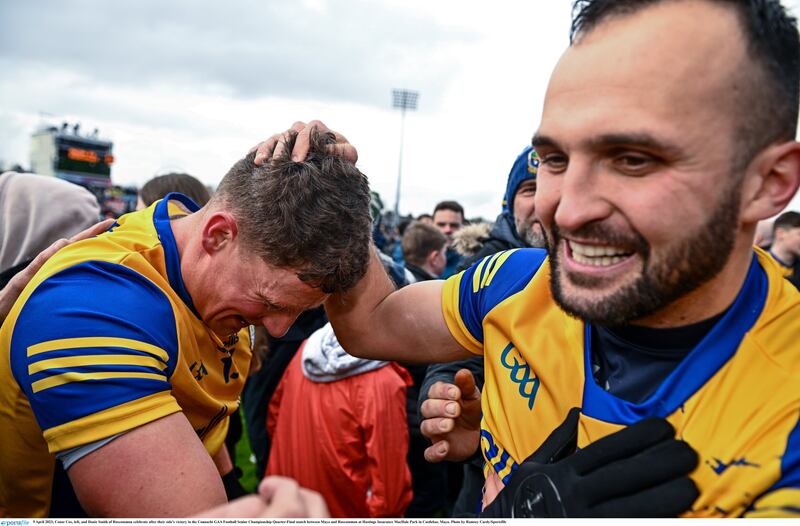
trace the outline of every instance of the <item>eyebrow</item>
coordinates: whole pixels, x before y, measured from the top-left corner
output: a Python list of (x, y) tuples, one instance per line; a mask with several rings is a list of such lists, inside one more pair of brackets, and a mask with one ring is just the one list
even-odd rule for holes
[[(603, 134), (584, 141), (584, 145), (590, 149), (599, 150), (621, 145), (635, 146), (646, 149), (652, 150), (656, 150), (670, 156), (677, 156), (681, 153), (681, 149), (676, 145), (665, 141), (661, 139), (656, 139), (653, 135), (643, 132), (632, 132), (628, 133), (617, 133)], [(532, 145), (535, 148), (548, 147), (560, 148), (559, 144), (554, 138), (537, 133), (532, 137)]]
[(558, 143), (553, 139), (545, 135), (539, 134), (538, 132), (533, 135), (532, 139), (531, 144), (534, 149), (540, 148), (544, 146), (557, 147)]

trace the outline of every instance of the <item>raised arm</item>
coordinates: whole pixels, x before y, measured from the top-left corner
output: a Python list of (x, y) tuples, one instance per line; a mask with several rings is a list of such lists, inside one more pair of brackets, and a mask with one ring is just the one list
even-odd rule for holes
[(395, 291), (374, 249), (366, 274), (356, 286), (345, 294), (333, 294), (325, 303), (326, 312), (341, 344), (351, 354), (365, 358), (424, 363), (451, 361), (471, 356), (469, 352), (462, 348), (451, 335), (442, 312), (442, 281), (431, 281), (416, 283)]

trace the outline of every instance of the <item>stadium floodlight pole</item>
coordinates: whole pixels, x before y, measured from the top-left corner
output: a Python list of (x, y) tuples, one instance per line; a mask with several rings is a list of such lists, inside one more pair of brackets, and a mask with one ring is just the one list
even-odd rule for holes
[(398, 167), (398, 172), (395, 205), (394, 207), (395, 221), (399, 221), (399, 207), (401, 188), (402, 162), (403, 156), (404, 130), (404, 123), (406, 110), (416, 110), (419, 92), (403, 89), (393, 89), (393, 108), (399, 108), (401, 111), (401, 124), (400, 145)]

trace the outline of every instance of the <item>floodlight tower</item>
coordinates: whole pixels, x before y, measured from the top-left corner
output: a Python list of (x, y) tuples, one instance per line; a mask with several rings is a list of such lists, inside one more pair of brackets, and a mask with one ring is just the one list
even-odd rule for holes
[(401, 111), (401, 124), (400, 145), (398, 167), (398, 172), (395, 204), (394, 208), (395, 220), (399, 221), (399, 207), (401, 188), (402, 162), (403, 156), (404, 130), (404, 123), (406, 110), (416, 110), (419, 92), (403, 89), (393, 89), (393, 108), (399, 108)]

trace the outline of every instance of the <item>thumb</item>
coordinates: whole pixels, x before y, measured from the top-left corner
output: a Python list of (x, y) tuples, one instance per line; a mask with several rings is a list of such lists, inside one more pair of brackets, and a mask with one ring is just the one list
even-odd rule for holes
[(461, 396), (462, 400), (474, 400), (480, 398), (480, 393), (476, 386), (475, 380), (473, 374), (467, 369), (460, 369), (456, 374), (454, 378), (454, 382), (461, 392)]
[(525, 462), (529, 461), (542, 464), (549, 464), (561, 460), (574, 452), (577, 445), (577, 440), (578, 424), (580, 412), (579, 408), (572, 408), (565, 419), (548, 437), (542, 444)]

